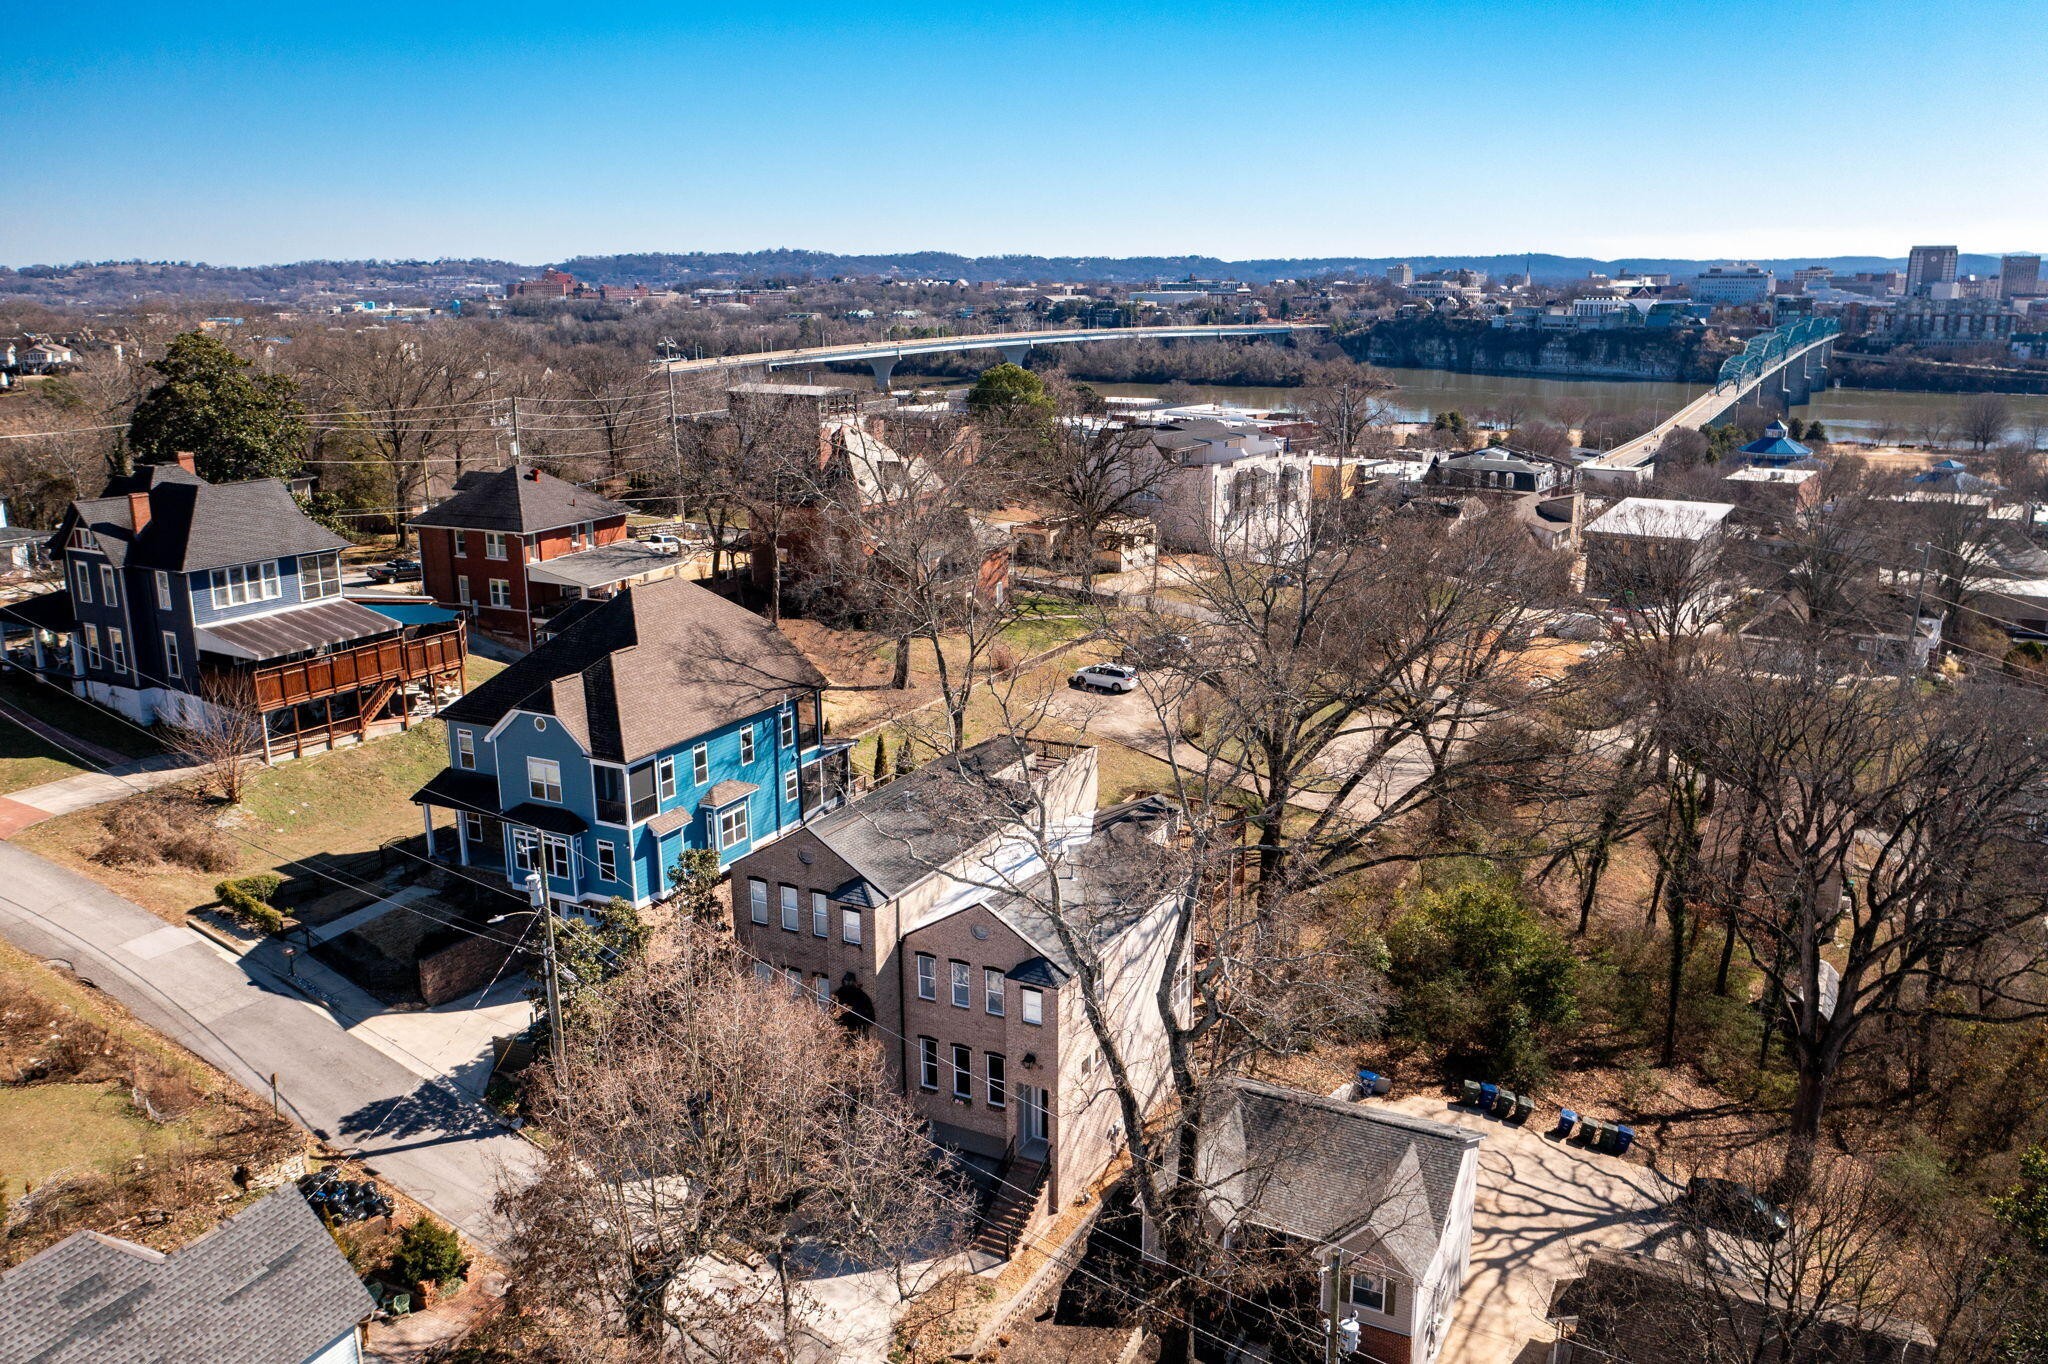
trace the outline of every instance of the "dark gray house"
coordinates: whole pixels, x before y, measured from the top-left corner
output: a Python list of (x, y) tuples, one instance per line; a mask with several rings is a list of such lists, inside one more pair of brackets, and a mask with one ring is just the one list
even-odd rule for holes
[(1570, 464), (1547, 456), (1503, 446), (1458, 455), (1439, 461), (1430, 473), (1430, 483), (1435, 486), (1482, 491), (1525, 493), (1549, 493), (1569, 490), (1574, 480), (1574, 470)]

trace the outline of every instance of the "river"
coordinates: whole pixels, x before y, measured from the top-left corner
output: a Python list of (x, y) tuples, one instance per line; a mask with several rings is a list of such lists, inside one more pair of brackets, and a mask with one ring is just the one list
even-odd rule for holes
[[(1440, 412), (1458, 410), (1470, 419), (1512, 403), (1538, 415), (1548, 415), (1558, 403), (1588, 404), (1592, 409), (1626, 413), (1650, 409), (1666, 415), (1702, 393), (1703, 386), (1659, 381), (1575, 380), (1518, 376), (1481, 375), (1432, 370), (1388, 369), (1383, 371), (1398, 386), (1393, 405), (1400, 420), (1430, 421)], [(1907, 391), (1836, 388), (1816, 394), (1813, 401), (1792, 411), (1803, 420), (1820, 420), (1832, 436), (1870, 440), (1882, 434), (1897, 439), (1922, 440), (1936, 431), (1929, 423), (1944, 423), (1943, 433), (1952, 432), (1963, 407), (1974, 395)], [(1256, 408), (1285, 407), (1299, 391), (1283, 387), (1196, 386), (1202, 398)], [(2015, 437), (2032, 433), (2038, 443), (2048, 436), (2048, 395), (2008, 395)], [(1116, 396), (1158, 396), (1165, 386), (1149, 384), (1091, 383), (1099, 393)]]

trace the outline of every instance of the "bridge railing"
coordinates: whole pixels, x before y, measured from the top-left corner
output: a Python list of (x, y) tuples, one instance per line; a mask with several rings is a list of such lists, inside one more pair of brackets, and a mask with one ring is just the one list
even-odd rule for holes
[(1729, 385), (1739, 387), (1753, 379), (1759, 379), (1791, 355), (1841, 332), (1839, 323), (1830, 318), (1809, 317), (1787, 324), (1750, 339), (1741, 351), (1727, 359), (1720, 368), (1715, 385), (1716, 392)]

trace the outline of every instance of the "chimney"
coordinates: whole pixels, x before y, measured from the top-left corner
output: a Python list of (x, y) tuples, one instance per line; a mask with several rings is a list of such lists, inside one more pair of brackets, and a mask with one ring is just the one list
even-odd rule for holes
[(196, 474), (196, 458), (193, 452), (187, 451), (178, 451), (175, 455), (175, 461), (179, 467), (188, 473)]
[(537, 467), (529, 467), (522, 471), (522, 475), (526, 480), (537, 482), (540, 472)]
[(147, 492), (129, 492), (128, 497), (133, 532), (139, 534), (149, 522), (151, 518), (151, 505)]

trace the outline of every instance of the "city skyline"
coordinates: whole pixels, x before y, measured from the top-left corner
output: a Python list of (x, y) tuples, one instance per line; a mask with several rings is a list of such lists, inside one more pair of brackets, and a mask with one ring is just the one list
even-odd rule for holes
[[(2048, 53), (2048, 37), (2023, 6), (1995, 1), (1951, 7), (1931, 26), (1915, 3), (1721, 5), (1711, 19), (1616, 2), (1575, 5), (1344, 6), (1313, 15), (1248, 15), (1217, 6), (1121, 6), (1112, 19), (1027, 6), (986, 17), (915, 5), (868, 17), (803, 7), (693, 15), (637, 6), (578, 14), (532, 9), (262, 13), (229, 9), (188, 16), (102, 5), (92, 21), (26, 14), (0, 96), (54, 119), (52, 135), (19, 141), (0, 175), (0, 194), (22, 211), (0, 218), (0, 261), (14, 265), (138, 257), (252, 265), (311, 259), (486, 257), (536, 263), (589, 253), (800, 248), (828, 251), (1250, 258), (1551, 253), (1601, 258), (1747, 259), (1899, 254), (1913, 242), (1957, 242), (1974, 255), (2037, 250), (2048, 215), (2048, 184), (2013, 173), (2003, 150), (2048, 136), (2048, 109), (1982, 77), (1986, 50), (2021, 70)], [(1911, 60), (1915, 74), (1845, 121), (1828, 112), (1842, 80)]]

